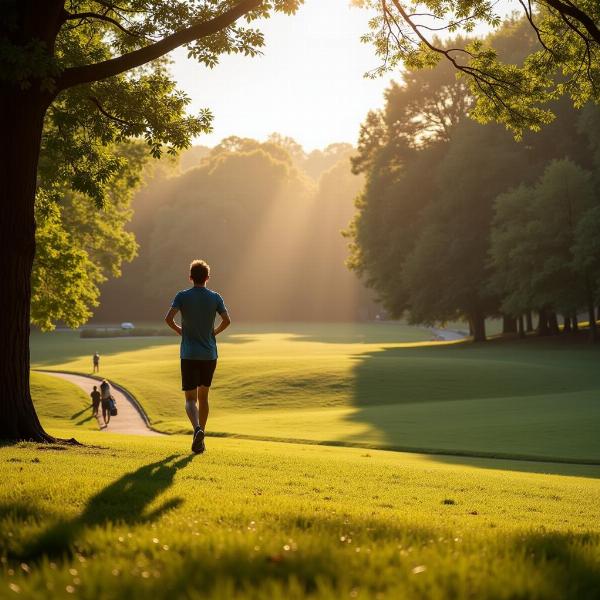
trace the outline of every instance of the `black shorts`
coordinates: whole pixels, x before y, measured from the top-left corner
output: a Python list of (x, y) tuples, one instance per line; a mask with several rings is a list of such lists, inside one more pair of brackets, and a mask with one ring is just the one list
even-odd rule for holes
[(184, 391), (192, 390), (200, 386), (210, 387), (212, 382), (214, 372), (216, 368), (217, 360), (207, 360), (181, 359), (181, 367), (182, 389)]

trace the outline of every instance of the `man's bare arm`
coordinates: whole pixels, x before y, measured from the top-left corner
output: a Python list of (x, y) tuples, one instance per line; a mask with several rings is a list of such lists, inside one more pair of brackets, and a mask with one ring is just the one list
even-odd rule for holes
[(216, 327), (213, 331), (213, 335), (217, 335), (223, 331), (231, 324), (231, 320), (229, 316), (228, 312), (224, 312), (220, 314), (220, 316), (222, 320), (218, 327)]
[(179, 335), (181, 336), (182, 332), (182, 328), (174, 320), (175, 315), (180, 311), (176, 307), (171, 307), (164, 319), (167, 325), (172, 329)]

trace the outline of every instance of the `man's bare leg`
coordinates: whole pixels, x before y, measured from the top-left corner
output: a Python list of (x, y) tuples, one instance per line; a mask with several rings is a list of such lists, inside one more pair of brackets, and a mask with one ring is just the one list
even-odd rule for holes
[(186, 412), (189, 419), (195, 431), (200, 425), (199, 420), (199, 416), (197, 402), (197, 389), (194, 389), (185, 391), (186, 407)]
[(199, 424), (203, 431), (205, 431), (207, 421), (209, 413), (209, 405), (208, 401), (209, 387), (203, 386), (199, 386), (197, 389), (197, 394), (199, 410)]

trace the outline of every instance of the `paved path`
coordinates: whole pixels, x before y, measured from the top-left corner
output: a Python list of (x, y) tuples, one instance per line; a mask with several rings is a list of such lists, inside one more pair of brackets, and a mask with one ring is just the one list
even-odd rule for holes
[(445, 329), (441, 328), (437, 328), (431, 327), (430, 330), (434, 335), (437, 339), (445, 341), (454, 341), (463, 339), (468, 336), (463, 332)]
[[(118, 415), (111, 418), (108, 427), (104, 429), (104, 425), (101, 415), (101, 407), (99, 410), (99, 418), (98, 425), (103, 431), (117, 433), (143, 435), (153, 436), (164, 435), (150, 429), (135, 404), (129, 399), (127, 395), (115, 387), (111, 385), (112, 394), (115, 399), (118, 410)], [(79, 387), (85, 392), (88, 397), (94, 385), (99, 387), (100, 381), (86, 376), (60, 372), (40, 371), (41, 373), (68, 381)]]

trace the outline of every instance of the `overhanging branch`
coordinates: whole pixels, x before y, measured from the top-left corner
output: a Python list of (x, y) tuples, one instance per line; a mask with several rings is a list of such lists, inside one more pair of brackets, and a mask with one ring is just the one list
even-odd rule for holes
[(232, 25), (237, 19), (260, 6), (264, 0), (241, 0), (238, 4), (224, 13), (208, 21), (202, 22), (172, 34), (153, 44), (112, 59), (93, 64), (65, 69), (56, 81), (57, 91), (83, 84), (98, 81), (124, 72), (152, 61), (185, 44), (214, 34)]
[(565, 3), (560, 0), (542, 0), (548, 5), (563, 15), (569, 16), (580, 22), (591, 37), (600, 45), (600, 29), (591, 17), (587, 13), (580, 9), (572, 3)]

